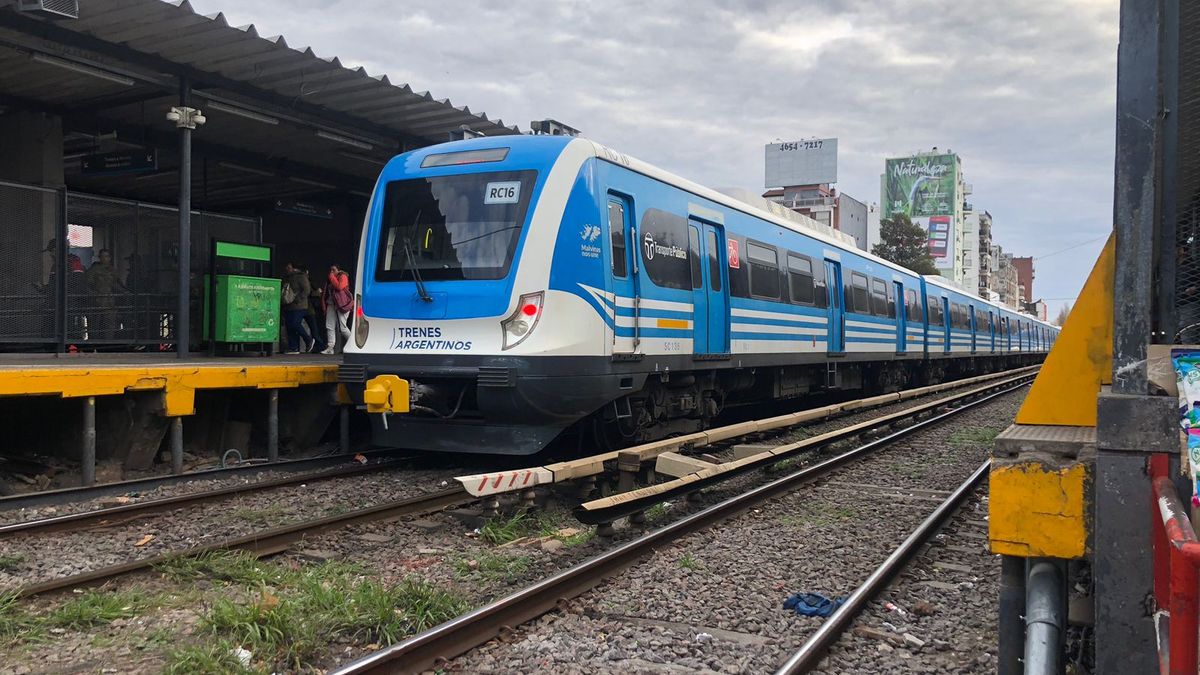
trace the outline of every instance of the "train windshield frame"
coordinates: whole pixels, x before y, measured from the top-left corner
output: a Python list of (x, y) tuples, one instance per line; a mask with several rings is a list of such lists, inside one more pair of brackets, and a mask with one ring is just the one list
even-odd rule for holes
[(517, 250), (537, 177), (536, 170), (510, 170), (416, 178), (391, 181), (385, 186), (382, 221), (375, 267), (375, 280), (380, 281), (415, 281), (498, 280), (508, 275)]

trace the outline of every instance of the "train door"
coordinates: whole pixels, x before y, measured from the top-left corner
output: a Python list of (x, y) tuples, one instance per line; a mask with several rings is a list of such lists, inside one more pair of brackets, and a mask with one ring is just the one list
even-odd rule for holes
[(941, 328), (943, 332), (943, 353), (950, 353), (952, 346), (952, 325), (953, 321), (950, 309), (950, 302), (948, 298), (943, 297), (939, 299), (942, 305), (943, 324)]
[(996, 352), (996, 334), (997, 330), (995, 313), (989, 309), (988, 316), (989, 346), (990, 352)]
[(891, 304), (891, 308), (895, 319), (897, 328), (896, 341), (896, 349), (897, 353), (905, 353), (907, 350), (907, 318), (905, 288), (902, 282), (893, 282), (894, 300)]
[(636, 252), (638, 247), (628, 244), (637, 241), (632, 230), (633, 218), (629, 200), (610, 194), (607, 205), (612, 275), (612, 290), (614, 297), (613, 354), (631, 354), (639, 351), (640, 341), (640, 326), (639, 271)]
[(730, 325), (727, 274), (728, 266), (726, 262), (727, 250), (723, 228), (706, 222), (703, 226), (703, 237), (704, 259), (708, 261), (704, 268), (705, 285), (707, 289), (708, 319), (708, 352), (715, 354), (726, 354), (730, 352), (729, 329)]
[(844, 337), (844, 316), (843, 307), (844, 303), (841, 268), (840, 262), (828, 259), (824, 261), (828, 296), (827, 309), (828, 328), (827, 341), (827, 351), (832, 354), (839, 354), (845, 352)]
[(969, 315), (968, 320), (971, 333), (971, 353), (973, 354), (977, 351), (978, 338), (980, 326), (978, 326), (977, 315), (975, 307), (973, 304), (968, 304), (967, 310)]

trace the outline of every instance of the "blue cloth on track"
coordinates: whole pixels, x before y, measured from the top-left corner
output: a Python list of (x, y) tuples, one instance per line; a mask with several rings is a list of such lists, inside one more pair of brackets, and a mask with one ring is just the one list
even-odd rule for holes
[(797, 593), (786, 599), (783, 604), (783, 609), (790, 609), (803, 616), (810, 616), (827, 617), (832, 614), (845, 602), (844, 598), (831, 599), (816, 593)]

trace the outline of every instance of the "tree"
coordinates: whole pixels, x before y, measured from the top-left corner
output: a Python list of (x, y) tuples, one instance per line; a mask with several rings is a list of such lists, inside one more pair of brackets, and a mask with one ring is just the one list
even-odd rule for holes
[(928, 251), (928, 234), (919, 224), (914, 224), (908, 216), (903, 214), (896, 214), (889, 218), (880, 221), (880, 242), (873, 247), (872, 253), (876, 255), (920, 274), (937, 274), (938, 272)]
[(1054, 324), (1060, 327), (1064, 325), (1071, 310), (1071, 304), (1068, 302), (1063, 305), (1060, 309), (1054, 322)]

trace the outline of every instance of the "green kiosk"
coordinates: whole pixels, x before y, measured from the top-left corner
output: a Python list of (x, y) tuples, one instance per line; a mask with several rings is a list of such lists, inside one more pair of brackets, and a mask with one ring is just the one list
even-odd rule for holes
[(205, 274), (204, 321), (204, 338), (208, 343), (209, 354), (269, 356), (274, 353), (279, 338), (281, 279), (268, 277), (274, 250), (272, 245), (217, 240), (213, 238), (210, 251), (209, 274)]

